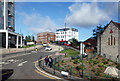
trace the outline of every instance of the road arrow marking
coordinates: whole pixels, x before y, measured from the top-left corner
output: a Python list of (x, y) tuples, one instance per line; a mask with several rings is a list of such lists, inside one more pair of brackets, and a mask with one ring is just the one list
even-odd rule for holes
[(19, 64), (18, 65), (18, 66), (22, 66), (23, 64), (27, 62), (28, 61), (25, 61)]

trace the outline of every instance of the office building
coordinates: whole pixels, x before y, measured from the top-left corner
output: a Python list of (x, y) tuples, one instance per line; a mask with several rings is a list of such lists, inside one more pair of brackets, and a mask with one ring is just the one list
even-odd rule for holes
[(7, 49), (10, 47), (17, 47), (17, 49), (20, 45), (22, 48), (22, 35), (15, 32), (15, 5), (14, 0), (0, 0), (0, 34), (1, 34), (0, 38), (0, 42), (2, 45), (1, 46), (6, 48)]
[(67, 41), (73, 38), (77, 39), (78, 41), (79, 39), (79, 37), (78, 30), (74, 28), (60, 28), (62, 29), (57, 29), (55, 34), (56, 36), (56, 41)]
[(50, 43), (51, 39), (53, 41), (55, 41), (55, 33), (51, 32), (41, 32), (43, 33), (38, 33), (37, 36), (37, 43), (42, 43), (40, 44), (46, 43)]

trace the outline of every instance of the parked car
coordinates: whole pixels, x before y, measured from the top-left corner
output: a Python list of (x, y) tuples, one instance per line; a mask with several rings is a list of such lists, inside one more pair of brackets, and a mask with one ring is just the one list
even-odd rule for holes
[(49, 51), (53, 49), (49, 46), (48, 46), (44, 49), (47, 51)]
[(48, 45), (45, 43), (42, 45), (45, 47)]

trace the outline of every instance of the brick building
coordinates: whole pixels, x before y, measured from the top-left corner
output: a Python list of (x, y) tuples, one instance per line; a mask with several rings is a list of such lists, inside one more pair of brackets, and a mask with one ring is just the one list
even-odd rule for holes
[(102, 56), (112, 60), (113, 61), (120, 63), (120, 23), (115, 23), (117, 22), (110, 21), (110, 22), (104, 29), (103, 33), (99, 35), (101, 36), (98, 37), (97, 44), (98, 48), (97, 46), (98, 50), (97, 48), (98, 54), (101, 54)]
[(45, 43), (50, 43), (50, 40), (55, 41), (55, 33), (51, 32), (41, 32), (43, 33), (38, 33), (37, 36), (37, 43), (42, 43), (40, 44)]

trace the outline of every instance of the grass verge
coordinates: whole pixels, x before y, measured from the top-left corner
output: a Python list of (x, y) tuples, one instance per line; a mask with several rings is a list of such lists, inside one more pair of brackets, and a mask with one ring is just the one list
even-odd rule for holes
[(59, 53), (67, 53), (67, 57), (74, 56), (76, 56), (80, 54), (80, 52), (78, 52), (70, 48), (65, 50), (64, 50)]

